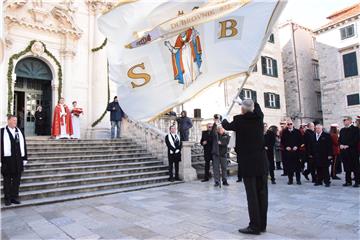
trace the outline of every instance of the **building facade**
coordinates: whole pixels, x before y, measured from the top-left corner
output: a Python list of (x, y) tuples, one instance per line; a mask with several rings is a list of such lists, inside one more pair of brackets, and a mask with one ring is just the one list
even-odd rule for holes
[(1, 125), (5, 124), (6, 120), (5, 116), (9, 113), (16, 114), (27, 135), (34, 135), (34, 114), (38, 105), (42, 105), (47, 114), (47, 132), (49, 136), (53, 109), (60, 96), (64, 97), (67, 104), (71, 105), (71, 101), (78, 101), (78, 106), (84, 108), (84, 115), (81, 121), (81, 127), (84, 131), (89, 128), (93, 122), (101, 116), (105, 109), (108, 97), (106, 51), (93, 52), (91, 49), (102, 44), (105, 39), (98, 30), (96, 18), (103, 11), (112, 7), (112, 2), (87, 0), (79, 1), (66, 0), (58, 1), (26, 0), (28, 1), (3, 1), (3, 18), (4, 30), (2, 35), (5, 42), (0, 91), (1, 97), (0, 107)]
[[(265, 115), (264, 121), (271, 125), (279, 125), (279, 122), (286, 117), (286, 112), (284, 82), (282, 67), (281, 51), (279, 37), (277, 27), (275, 27), (258, 59), (257, 63), (245, 84), (241, 92), (241, 96), (244, 100), (250, 98), (258, 102), (262, 108)], [(209, 87), (200, 94), (184, 104), (183, 108), (191, 114), (194, 109), (201, 109), (202, 117), (207, 121), (211, 121), (215, 113), (224, 115), (227, 111), (240, 88), (244, 79), (233, 80), (225, 81), (219, 84)], [(236, 115), (240, 113), (240, 108), (236, 105), (231, 111), (230, 116)]]
[(315, 31), (316, 37), (316, 48), (319, 59), (323, 117), (325, 126), (335, 123), (342, 125), (342, 120), (344, 116), (350, 116), (354, 117), (360, 115), (360, 80), (359, 71), (360, 53), (359, 49), (360, 39), (360, 4), (357, 4), (337, 12), (328, 17), (329, 23)]
[(322, 122), (321, 92), (320, 88), (319, 63), (315, 48), (315, 36), (311, 30), (293, 22), (289, 21), (279, 26), (279, 33), (281, 46), (285, 87), (286, 107), (288, 116), (298, 125), (302, 123), (315, 122)]

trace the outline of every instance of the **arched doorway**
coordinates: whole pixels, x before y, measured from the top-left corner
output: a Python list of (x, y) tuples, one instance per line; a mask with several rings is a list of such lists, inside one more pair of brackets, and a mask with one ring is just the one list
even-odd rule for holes
[(51, 79), (52, 81), (52, 73), (48, 65), (41, 60), (33, 57), (28, 57), (19, 61), (15, 66), (16, 82), (14, 88), (14, 112), (18, 118), (18, 126), (25, 131), (26, 136), (31, 136), (35, 135), (35, 112), (38, 106), (41, 105), (46, 114), (44, 129), (44, 135), (50, 135), (51, 128), (52, 96)]

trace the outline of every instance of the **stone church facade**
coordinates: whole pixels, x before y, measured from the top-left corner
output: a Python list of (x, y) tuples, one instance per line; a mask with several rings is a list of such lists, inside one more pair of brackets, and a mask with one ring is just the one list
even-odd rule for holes
[[(81, 129), (86, 130), (103, 114), (108, 100), (108, 92), (106, 51), (92, 51), (93, 48), (100, 46), (104, 41), (104, 37), (98, 30), (96, 18), (103, 12), (114, 6), (112, 2), (87, 0), (79, 1), (68, 0), (58, 1), (27, 0), (23, 1), (3, 1), (3, 28), (2, 37), (4, 44), (4, 53), (2, 65), (1, 88), (0, 87), (1, 100), (0, 105), (1, 125), (5, 124), (6, 120), (5, 116), (9, 113), (15, 113), (20, 119), (27, 135), (34, 135), (34, 113), (38, 105), (42, 105), (47, 113), (47, 131), (50, 136), (50, 126), (53, 109), (60, 96), (64, 97), (67, 104), (71, 105), (71, 101), (77, 101), (79, 106), (84, 109), (84, 115), (81, 122)], [(107, 123), (107, 120), (98, 125)]]

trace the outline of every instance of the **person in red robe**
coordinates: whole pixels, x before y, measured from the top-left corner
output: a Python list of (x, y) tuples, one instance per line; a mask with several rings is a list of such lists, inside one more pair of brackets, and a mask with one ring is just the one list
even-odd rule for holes
[(60, 98), (55, 108), (54, 113), (52, 128), (52, 136), (57, 139), (68, 139), (73, 134), (73, 130), (71, 118), (71, 113), (69, 109), (65, 103), (64, 102), (64, 98)]

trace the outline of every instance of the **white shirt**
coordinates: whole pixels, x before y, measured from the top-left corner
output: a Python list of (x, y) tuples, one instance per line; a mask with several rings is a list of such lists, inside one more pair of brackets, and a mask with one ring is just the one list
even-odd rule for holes
[(316, 140), (318, 141), (322, 133), (323, 132), (319, 133), (316, 133)]
[(16, 128), (12, 128), (8, 126), (8, 128), (10, 131), (14, 139), (15, 139), (16, 132)]

